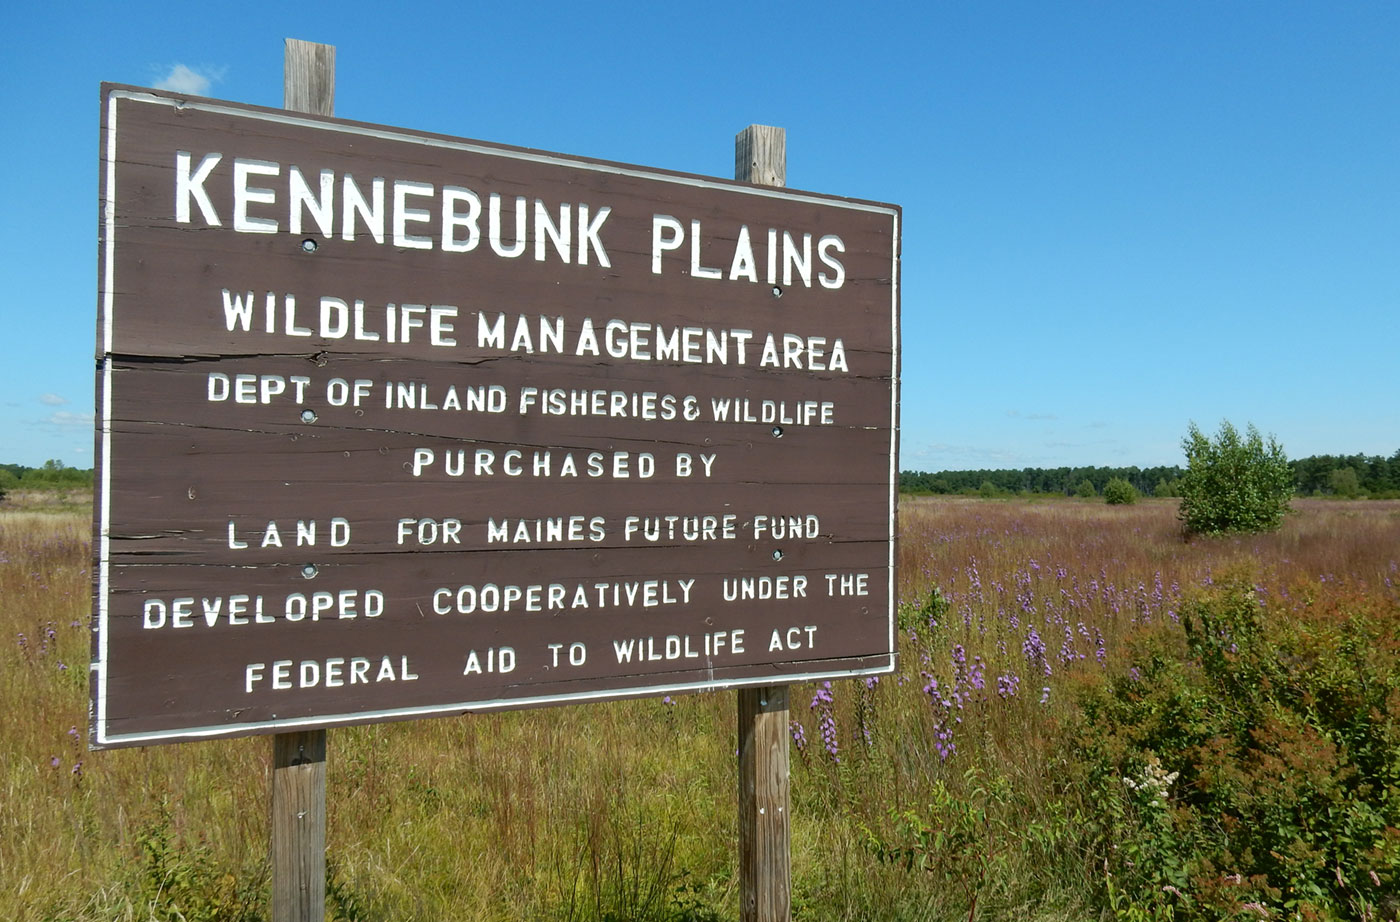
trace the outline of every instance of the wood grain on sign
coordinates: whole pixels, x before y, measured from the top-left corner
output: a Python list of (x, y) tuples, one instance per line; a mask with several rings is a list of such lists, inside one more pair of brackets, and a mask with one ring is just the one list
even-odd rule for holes
[(893, 480), (897, 433), (898, 208), (131, 88), (104, 87), (99, 503), (94, 744), (127, 745), (532, 704), (888, 671), (893, 666)]

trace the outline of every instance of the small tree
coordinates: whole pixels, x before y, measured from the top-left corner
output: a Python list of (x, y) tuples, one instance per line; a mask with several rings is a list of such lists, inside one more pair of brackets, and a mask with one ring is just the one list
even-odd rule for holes
[(1086, 478), (1079, 483), (1076, 489), (1076, 495), (1081, 498), (1094, 498), (1098, 494), (1091, 479)]
[(1261, 532), (1279, 528), (1294, 490), (1292, 472), (1282, 448), (1272, 435), (1265, 441), (1251, 423), (1243, 436), (1227, 421), (1223, 421), (1215, 439), (1207, 438), (1192, 422), (1182, 445), (1189, 466), (1179, 483), (1181, 498), (1179, 514), (1187, 533)]
[(1333, 494), (1348, 499), (1354, 499), (1359, 497), (1361, 493), (1359, 478), (1355, 470), (1349, 466), (1332, 470), (1329, 475), (1329, 486)]
[(1136, 502), (1139, 494), (1135, 487), (1125, 479), (1115, 477), (1109, 480), (1104, 489), (1105, 502), (1111, 505), (1132, 504)]

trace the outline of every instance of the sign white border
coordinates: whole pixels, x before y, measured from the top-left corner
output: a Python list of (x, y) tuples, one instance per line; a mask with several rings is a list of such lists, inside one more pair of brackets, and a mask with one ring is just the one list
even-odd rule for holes
[[(898, 484), (899, 363), (900, 344), (899, 309), (900, 211), (883, 205), (691, 175), (656, 171), (636, 166), (584, 160), (553, 153), (498, 147), (385, 127), (312, 118), (290, 112), (252, 109), (211, 100), (170, 98), (135, 89), (113, 89), (108, 92), (106, 136), (104, 140), (103, 261), (101, 300), (103, 311), (102, 400), (97, 419), (102, 465), (97, 597), (94, 630), (98, 632), (97, 659), (89, 665), (94, 684), (93, 746), (129, 745), (232, 736), (381, 721), (583, 702), (805, 682), (891, 673), (896, 667), (897, 589), (895, 576)], [(638, 686), (586, 692), (463, 702), (125, 734), (109, 732), (107, 716), (107, 687), (110, 545), (111, 432), (112, 386), (111, 361), (114, 325), (117, 113), (119, 100), (201, 111), (316, 130), (532, 162), (594, 172), (888, 215), (892, 221), (891, 324), (890, 481), (888, 515), (888, 659), (871, 668), (776, 674), (768, 677)]]

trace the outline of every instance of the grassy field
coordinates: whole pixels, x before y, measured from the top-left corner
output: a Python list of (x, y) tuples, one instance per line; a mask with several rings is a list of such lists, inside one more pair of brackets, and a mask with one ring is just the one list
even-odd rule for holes
[[(894, 676), (792, 689), (794, 915), (800, 919), (997, 919), (1394, 918), (1400, 889), (1400, 572), (1400, 502), (1297, 501), (1282, 531), (1266, 536), (1183, 542), (1170, 502), (1111, 507), (1089, 502), (913, 498), (901, 504), (901, 668)], [(333, 730), (327, 783), (330, 915), (347, 920), (699, 920), (736, 918), (734, 694), (721, 693)], [(0, 919), (265, 919), (267, 802), (271, 741), (263, 738), (91, 753), (85, 750), (90, 593), (89, 522), (70, 500), (57, 510), (33, 498), (0, 508)]]

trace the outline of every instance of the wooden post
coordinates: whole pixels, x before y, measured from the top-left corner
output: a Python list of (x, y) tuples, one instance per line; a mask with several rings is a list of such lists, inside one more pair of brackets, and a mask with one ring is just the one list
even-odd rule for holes
[(735, 136), (735, 179), (769, 186), (786, 186), (785, 129), (771, 126), (751, 125)]
[[(790, 919), (789, 734), (788, 686), (781, 685), (738, 690), (739, 846), (740, 912), (741, 922), (786, 922)], [(735, 138), (735, 179), (776, 186), (786, 185), (785, 129), (752, 124)]]
[(739, 763), (739, 819), (740, 917), (743, 922), (787, 922), (790, 918), (790, 866), (788, 722), (788, 686), (784, 685), (744, 689), (738, 691)]
[[(327, 735), (324, 729), (277, 734), (273, 741), (270, 854), (272, 893), (272, 922), (323, 922), (325, 914), (326, 755)], [(334, 115), (335, 47), (286, 38), (284, 54), (284, 109), (323, 115)]]
[(271, 821), (272, 922), (323, 922), (325, 901), (325, 854), (326, 730), (276, 734), (274, 738)]
[(335, 46), (315, 43), (294, 39), (286, 39), (284, 51), (284, 108), (293, 111), (330, 116), (334, 115)]

